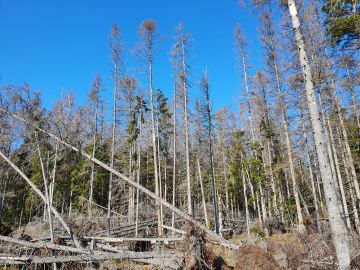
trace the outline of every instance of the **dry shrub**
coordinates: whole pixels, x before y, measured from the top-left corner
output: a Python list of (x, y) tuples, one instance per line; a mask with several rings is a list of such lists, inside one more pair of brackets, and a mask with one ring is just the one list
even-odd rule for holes
[(96, 218), (90, 218), (86, 216), (82, 215), (79, 215), (74, 218), (73, 216), (72, 219), (68, 221), (69, 224), (72, 228), (75, 234), (79, 237), (80, 237), (90, 234), (88, 233), (104, 230), (106, 229), (106, 222), (104, 222), (104, 219)]
[(240, 247), (237, 261), (235, 267), (236, 270), (280, 270), (281, 268), (276, 261), (270, 252), (264, 250), (258, 246), (254, 245), (245, 245)]
[(335, 265), (336, 259), (333, 245), (329, 236), (322, 236), (318, 234), (293, 234), (289, 241), (279, 241), (279, 239), (269, 239), (269, 251), (274, 254), (279, 253), (284, 253), (286, 258), (287, 264), (287, 268), (292, 269), (336, 269)]

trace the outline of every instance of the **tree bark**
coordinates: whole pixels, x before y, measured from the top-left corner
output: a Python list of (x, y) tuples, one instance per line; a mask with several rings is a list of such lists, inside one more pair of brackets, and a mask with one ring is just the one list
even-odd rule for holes
[(295, 0), (288, 0), (288, 5), (296, 42), (299, 51), (299, 58), (305, 83), (305, 87), (308, 106), (312, 127), (314, 134), (315, 144), (319, 162), (320, 170), (323, 182), (328, 210), (332, 237), (335, 248), (338, 261), (339, 269), (350, 269), (350, 256), (348, 238), (346, 227), (342, 219), (340, 210), (339, 208), (340, 202), (338, 197), (335, 183), (331, 173), (329, 160), (326, 154), (326, 144), (321, 131), (321, 124), (316, 102), (312, 78), (311, 69), (309, 64), (304, 41), (301, 31), (299, 18), (296, 6)]

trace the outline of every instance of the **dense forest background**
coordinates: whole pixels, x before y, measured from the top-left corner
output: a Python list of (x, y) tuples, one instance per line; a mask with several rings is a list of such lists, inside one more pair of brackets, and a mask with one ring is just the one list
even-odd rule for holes
[[(153, 218), (157, 220), (157, 236), (163, 236), (165, 220), (176, 228), (176, 215), (112, 173), (61, 143), (66, 142), (124, 175), (188, 214), (219, 234), (225, 233), (229, 222), (242, 222), (246, 233), (268, 234), (274, 226), (300, 232), (312, 231), (319, 233), (327, 229), (328, 220), (337, 219), (331, 215), (338, 210), (346, 232), (360, 234), (360, 136), (359, 91), (360, 5), (356, 0), (340, 1), (321, 1), (306, 0), (297, 2), (297, 17), (301, 24), (302, 44), (286, 3), (273, 4), (268, 1), (253, 1), (252, 5), (259, 18), (258, 31), (262, 48), (263, 68), (250, 72), (249, 46), (242, 30), (246, 25), (234, 26), (234, 53), (243, 82), (238, 108), (224, 107), (214, 110), (212, 104), (212, 94), (223, 90), (212, 88), (211, 75), (217, 71), (204, 68), (202, 78), (194, 78), (192, 68), (192, 38), (183, 22), (174, 27), (173, 48), (162, 48), (156, 21), (144, 20), (138, 28), (138, 44), (130, 51), (137, 59), (141, 74), (128, 72), (121, 26), (114, 24), (110, 32), (109, 52), (112, 71), (111, 88), (106, 88), (102, 74), (94, 74), (86, 101), (77, 102), (72, 91), (65, 91), (50, 109), (44, 107), (40, 89), (32, 89), (31, 82), (14, 85), (2, 85), (0, 93), (0, 149), (2, 156), (8, 157), (46, 196), (48, 203), (44, 202), (4, 158), (0, 159), (0, 218), (3, 225), (16, 229), (30, 222), (49, 219), (48, 205), (52, 205), (63, 217), (80, 216), (91, 218), (102, 218), (109, 235), (120, 217), (122, 221), (138, 223)], [(156, 77), (162, 76), (152, 67), (159, 50), (170, 50), (173, 78), (173, 94), (168, 96), (156, 86)], [(330, 197), (338, 203), (335, 212), (331, 211)], [(324, 177), (328, 177), (334, 193), (330, 193)], [(104, 92), (112, 93), (112, 100), (105, 100)], [(314, 103), (309, 98), (311, 80)], [(60, 139), (56, 140), (40, 130), (51, 133)], [(302, 45), (306, 49), (306, 64), (302, 53)], [(316, 127), (316, 120), (320, 123), (320, 134)], [(327, 164), (331, 176), (325, 174)], [(318, 117), (312, 118), (315, 109)], [(146, 86), (138, 82), (146, 80)]]

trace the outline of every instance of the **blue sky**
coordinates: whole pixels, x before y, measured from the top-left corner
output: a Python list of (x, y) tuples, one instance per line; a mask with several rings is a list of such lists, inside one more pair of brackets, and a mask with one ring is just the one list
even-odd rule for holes
[(72, 90), (78, 103), (84, 102), (91, 83), (97, 73), (101, 74), (106, 83), (107, 91), (103, 96), (110, 102), (111, 90), (111, 66), (108, 46), (111, 27), (113, 23), (120, 24), (126, 52), (125, 58), (126, 70), (130, 74), (137, 68), (131, 50), (138, 41), (137, 29), (143, 20), (151, 18), (157, 21), (159, 32), (163, 39), (156, 58), (154, 70), (154, 87), (163, 89), (168, 97), (172, 96), (172, 78), (169, 52), (173, 42), (173, 30), (178, 22), (183, 21), (187, 32), (191, 34), (193, 43), (191, 57), (193, 87), (190, 91), (194, 97), (198, 91), (197, 83), (203, 70), (208, 67), (213, 103), (216, 109), (227, 104), (236, 109), (237, 99), (244, 91), (242, 74), (238, 74), (234, 51), (233, 31), (237, 22), (241, 25), (249, 44), (249, 60), (253, 71), (261, 66), (261, 50), (257, 32), (258, 16), (250, 7), (246, 8), (240, 6), (237, 0), (184, 0), (180, 1), (162, 0), (135, 0), (129, 1), (101, 0), (0, 0), (0, 67), (1, 85), (28, 82), (33, 88), (41, 91), (46, 106), (50, 107), (63, 91)]

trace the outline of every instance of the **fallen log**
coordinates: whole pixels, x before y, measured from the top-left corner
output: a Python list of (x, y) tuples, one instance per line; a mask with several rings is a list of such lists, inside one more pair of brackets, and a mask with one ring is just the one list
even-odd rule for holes
[(5, 257), (0, 257), (0, 265), (22, 265), (26, 263), (24, 261), (16, 260), (16, 257), (11, 257), (3, 256)]
[(59, 245), (49, 242), (33, 242), (21, 240), (15, 238), (4, 236), (0, 236), (0, 241), (6, 242), (26, 247), (33, 248), (44, 248), (56, 250), (60, 251), (64, 251), (78, 253), (86, 254), (91, 253), (91, 250), (90, 250), (83, 248), (73, 247), (69, 246)]
[[(163, 267), (171, 269), (177, 269), (182, 265), (184, 256), (182, 253), (177, 252), (171, 253), (170, 251), (170, 260), (164, 265), (163, 257), (162, 259), (161, 257), (159, 262), (159, 258), (147, 259), (134, 259), (134, 261), (151, 264), (160, 265)], [(96, 246), (104, 250), (108, 251), (117, 252), (122, 251), (115, 247), (99, 243), (96, 243)]]
[(164, 242), (164, 243), (168, 242), (172, 242), (183, 241), (183, 237), (175, 238), (126, 238), (122, 237), (118, 238), (112, 237), (101, 237), (87, 236), (82, 237), (85, 239), (89, 239), (99, 241), (111, 243), (116, 243), (121, 242), (119, 243), (126, 242), (132, 242), (141, 241), (154, 243), (159, 242)]
[(179, 253), (168, 253), (164, 252), (160, 253), (150, 252), (140, 252), (120, 251), (116, 253), (96, 254), (98, 253), (90, 254), (85, 254), (65, 256), (50, 256), (46, 257), (32, 256), (8, 257), (0, 257), (0, 264), (3, 265), (30, 264), (44, 264), (63, 263), (76, 262), (80, 263), (84, 262), (104, 261), (111, 260), (128, 260), (135, 261), (143, 263), (160, 265), (161, 266), (168, 269), (178, 269), (182, 264), (183, 254)]
[(189, 215), (185, 213), (157, 195), (153, 192), (147, 189), (140, 184), (126, 176), (117, 171), (106, 164), (88, 154), (84, 151), (75, 147), (68, 143), (62, 140), (58, 137), (52, 133), (48, 132), (41, 128), (36, 126), (23, 118), (12, 113), (0, 107), (0, 111), (1, 111), (9, 115), (33, 128), (49, 136), (58, 142), (71, 149), (76, 152), (80, 153), (84, 157), (117, 176), (118, 177), (132, 186), (138, 189), (162, 205), (173, 211), (175, 213), (198, 228), (205, 232), (207, 236), (214, 239), (219, 245), (232, 249), (239, 249), (239, 246), (231, 243), (224, 239), (220, 236), (207, 228), (202, 224), (194, 219)]
[(168, 230), (182, 234), (184, 234), (186, 233), (182, 230), (174, 228), (170, 226), (164, 225), (162, 225), (163, 228)]
[[(124, 251), (117, 248), (102, 244), (96, 242), (96, 246), (106, 251), (107, 252), (102, 251), (59, 245), (48, 242), (39, 242), (35, 243), (4, 236), (0, 236), (0, 241), (7, 242), (18, 245), (31, 248), (43, 248), (67, 252), (77, 253), (80, 255), (66, 255), (49, 257), (29, 256), (22, 256), (18, 257), (7, 255), (0, 256), (0, 265), (11, 265), (35, 263), (35, 264), (54, 263), (77, 262), (100, 261), (118, 259), (130, 260), (143, 263), (159, 265), (176, 269), (180, 266), (183, 257), (182, 253), (176, 252), (164, 252), (160, 253), (152, 252), (138, 252)], [(110, 253), (107, 251), (115, 252), (117, 253)]]

